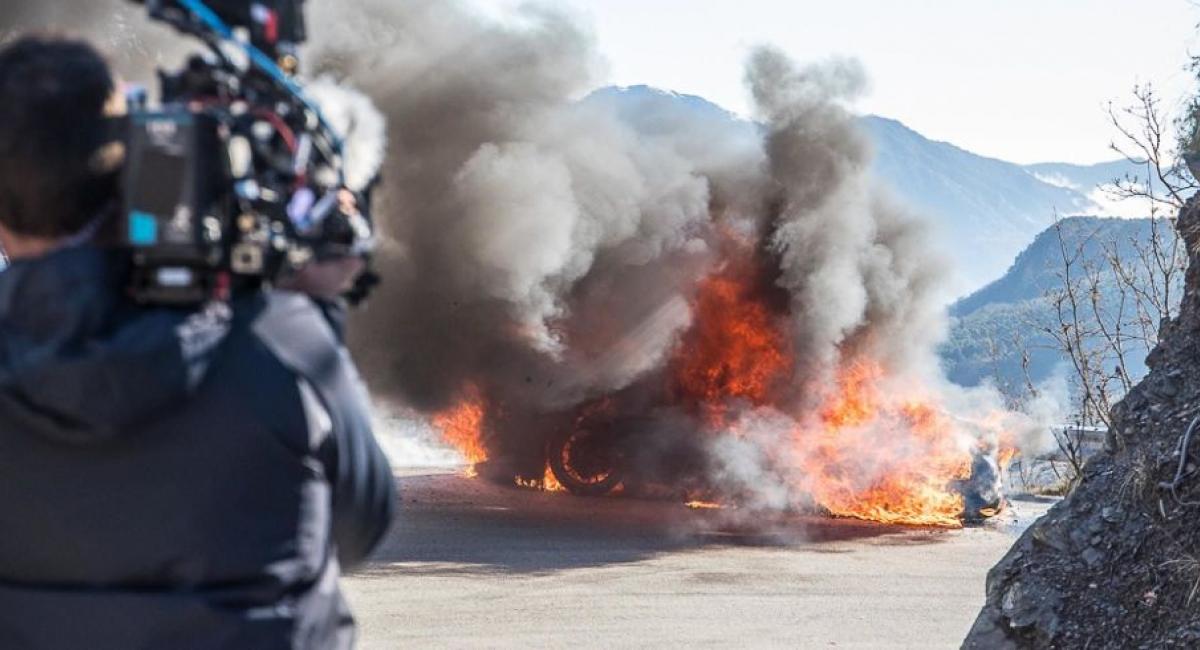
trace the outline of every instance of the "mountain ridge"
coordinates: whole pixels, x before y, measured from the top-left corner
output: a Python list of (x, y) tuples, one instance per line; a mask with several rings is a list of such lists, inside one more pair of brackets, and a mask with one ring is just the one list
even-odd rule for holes
[[(965, 296), (1003, 275), (1020, 252), (1057, 218), (1087, 214), (1106, 214), (1110, 211), (1087, 184), (1111, 181), (1140, 169), (1121, 160), (1086, 165), (1052, 162), (1023, 165), (973, 153), (950, 142), (931, 140), (895, 118), (864, 114), (859, 119), (874, 148), (873, 170), (876, 177), (904, 201), (930, 220), (937, 248), (956, 265), (949, 290), (956, 297)], [(653, 119), (644, 119), (644, 114), (671, 114), (662, 108), (674, 107), (704, 124), (750, 138), (762, 132), (756, 123), (740, 117), (705, 98), (644, 86), (611, 86), (594, 91), (584, 102), (606, 102), (615, 108), (619, 117), (641, 132), (654, 129)]]

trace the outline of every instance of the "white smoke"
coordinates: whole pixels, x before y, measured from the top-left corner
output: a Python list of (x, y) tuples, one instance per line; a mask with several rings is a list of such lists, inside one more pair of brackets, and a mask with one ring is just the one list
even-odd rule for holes
[(369, 97), (358, 91), (336, 83), (332, 79), (321, 77), (305, 87), (306, 94), (319, 108), (333, 131), (343, 140), (344, 176), (347, 188), (357, 192), (364, 190), (377, 178), (385, 159), (387, 144), (387, 128), (386, 119), (375, 106)]
[(422, 468), (438, 469), (460, 467), (465, 464), (459, 452), (449, 447), (442, 441), (440, 432), (419, 414), (403, 409), (389, 409), (377, 404), (373, 419), (374, 434), (394, 467), (407, 469)]

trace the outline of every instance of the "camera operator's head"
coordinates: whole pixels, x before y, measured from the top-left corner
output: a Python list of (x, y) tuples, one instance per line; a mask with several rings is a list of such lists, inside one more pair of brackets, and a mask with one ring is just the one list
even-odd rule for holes
[(89, 44), (69, 37), (42, 35), (23, 37), (0, 48), (0, 245), (11, 258), (41, 255), (96, 223), (116, 198), (123, 149), (111, 143), (108, 117), (124, 108), (115, 98), (117, 83), (105, 59)]

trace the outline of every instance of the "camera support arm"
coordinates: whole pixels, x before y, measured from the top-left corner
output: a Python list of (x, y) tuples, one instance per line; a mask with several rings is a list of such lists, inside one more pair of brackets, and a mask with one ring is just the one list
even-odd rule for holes
[(302, 88), (266, 53), (252, 44), (237, 39), (232, 28), (201, 0), (131, 0), (137, 4), (146, 4), (150, 18), (170, 25), (184, 34), (193, 36), (204, 42), (224, 67), (235, 74), (253, 71), (294, 102), (295, 106), (314, 119), (324, 142), (314, 143), (325, 150), (321, 152), (331, 159), (342, 156), (342, 140), (329, 125), (319, 107), (307, 97)]

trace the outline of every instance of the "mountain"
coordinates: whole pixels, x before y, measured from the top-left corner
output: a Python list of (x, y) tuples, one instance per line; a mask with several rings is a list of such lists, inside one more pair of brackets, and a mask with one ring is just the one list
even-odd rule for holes
[(955, 288), (961, 295), (1002, 274), (1015, 256), (1041, 231), (1052, 223), (1056, 215), (1065, 216), (1091, 212), (1099, 207), (1083, 190), (1084, 184), (1077, 187), (1050, 183), (1021, 165), (975, 154), (951, 144), (931, 140), (895, 120), (868, 115), (862, 121), (876, 146), (875, 173), (904, 199), (933, 220), (938, 243), (956, 264)]
[[(1136, 260), (1139, 250), (1148, 250), (1156, 232), (1152, 220), (1075, 217), (1066, 219), (1038, 234), (1002, 277), (951, 306), (952, 325), (950, 337), (940, 352), (949, 378), (960, 385), (976, 385), (988, 379), (1002, 386), (1021, 386), (1025, 382), (1022, 353), (1028, 353), (1028, 377), (1036, 383), (1051, 377), (1059, 366), (1071, 361), (1041, 329), (1059, 326), (1059, 319), (1046, 294), (1062, 290), (1063, 248), (1075, 258), (1074, 277), (1080, 278), (1088, 267), (1099, 271), (1100, 283), (1097, 297), (1100, 317), (1094, 316), (1090, 295), (1083, 291), (1081, 322), (1086, 330), (1096, 332), (1095, 325), (1102, 323), (1112, 332), (1119, 321), (1125, 333), (1138, 332), (1137, 314), (1130, 298), (1122, 305), (1120, 288), (1110, 269), (1109, 255), (1114, 253), (1122, 260)], [(1129, 341), (1126, 370), (1136, 380), (1147, 374), (1144, 358), (1148, 351), (1144, 345)], [(1159, 222), (1157, 235), (1167, 247), (1174, 242), (1175, 231)], [(1126, 267), (1145, 284), (1149, 274), (1136, 272), (1139, 265), (1131, 263)], [(1182, 294), (1182, 273), (1172, 291), (1176, 297)]]
[[(1084, 166), (1054, 163), (1026, 166), (978, 155), (948, 143), (931, 140), (896, 120), (869, 115), (860, 119), (875, 148), (874, 172), (893, 192), (932, 221), (937, 245), (956, 266), (950, 289), (960, 297), (1003, 274), (1016, 255), (1059, 216), (1106, 213), (1111, 211), (1097, 201), (1096, 186), (1139, 170), (1123, 161)], [(700, 97), (679, 94), (644, 86), (603, 88), (584, 100), (611, 106), (620, 117), (641, 133), (661, 133), (661, 119), (692, 119), (712, 133), (735, 134), (752, 140), (760, 131), (760, 127)]]
[(718, 126), (724, 131), (729, 130), (747, 137), (753, 137), (759, 133), (759, 126), (701, 97), (667, 91), (643, 85), (625, 87), (610, 86), (596, 90), (583, 100), (583, 104), (602, 105), (613, 109), (621, 120), (632, 126), (640, 133), (655, 133), (670, 130), (662, 121), (669, 120), (673, 122), (682, 119)]
[(1047, 163), (1028, 165), (1023, 168), (1043, 182), (1072, 190), (1086, 196), (1108, 216), (1137, 217), (1147, 216), (1144, 204), (1136, 201), (1118, 201), (1105, 188), (1118, 180), (1133, 181), (1143, 184), (1149, 179), (1151, 188), (1160, 196), (1165, 194), (1164, 186), (1159, 180), (1149, 177), (1147, 168), (1125, 160), (1088, 165), (1079, 165), (1063, 163)]
[(1129, 174), (1145, 175), (1143, 169), (1125, 160), (1115, 161), (1090, 165), (1080, 165), (1064, 163), (1046, 163), (1027, 165), (1023, 168), (1046, 183), (1088, 194), (1099, 186), (1106, 185)]

